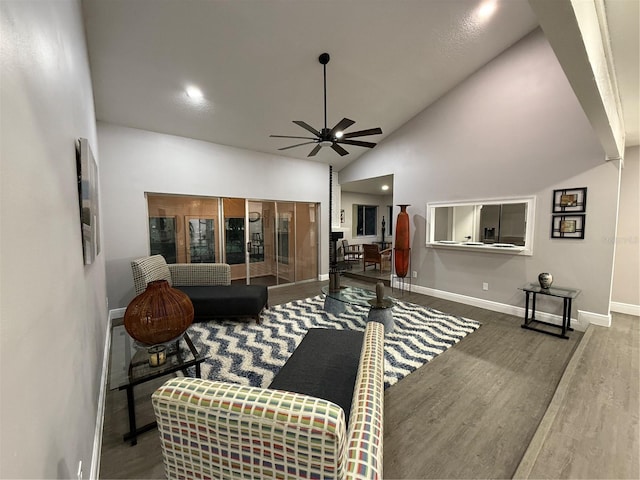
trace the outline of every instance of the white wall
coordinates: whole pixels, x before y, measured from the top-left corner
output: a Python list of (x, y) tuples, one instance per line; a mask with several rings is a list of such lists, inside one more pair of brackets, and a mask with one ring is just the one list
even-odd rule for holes
[[(551, 49), (540, 30), (536, 30), (502, 54), (381, 142), (377, 147), (340, 172), (342, 183), (394, 173), (394, 204), (407, 203), (411, 222), (412, 270), (419, 270), (414, 285), (513, 306), (524, 306), (524, 295), (516, 287), (535, 280), (539, 272), (550, 271), (556, 285), (577, 287), (583, 291), (574, 304), (574, 318), (578, 310), (594, 313), (607, 322), (614, 247), (610, 239), (614, 235), (618, 175), (617, 164), (605, 163), (603, 152)], [(464, 252), (425, 247), (426, 202), (535, 195), (537, 200), (533, 257), (501, 254)], [(585, 240), (550, 239), (552, 189), (588, 187)], [(551, 313), (561, 314), (560, 302), (541, 302), (540, 308)], [(482, 282), (489, 282), (489, 291), (482, 291)]]
[(617, 234), (615, 238), (616, 247), (612, 301), (618, 304), (616, 310), (640, 315), (640, 160), (640, 147), (636, 146), (626, 149), (620, 189), (620, 198)]
[(5, 1), (0, 2), (1, 42), (0, 59), (1, 119), (0, 288), (0, 378), (2, 399), (0, 403), (0, 478), (75, 478), (78, 462), (83, 461), (85, 479), (90, 471), (107, 319), (104, 253), (90, 266), (83, 265), (74, 143), (80, 137), (88, 138), (98, 164), (92, 90), (79, 0)]
[[(102, 123), (98, 123), (98, 133), (102, 164), (101, 173), (103, 204), (103, 225), (106, 250), (107, 291), (111, 308), (125, 307), (134, 296), (132, 273), (130, 265), (131, 260), (149, 254), (148, 219), (145, 192), (231, 197), (245, 197), (254, 199), (316, 202), (321, 203), (321, 238), (328, 239), (329, 219), (328, 209), (329, 189), (329, 166), (320, 163), (282, 157), (175, 136), (161, 134)], [(320, 243), (321, 253), (320, 274), (328, 274), (328, 241)]]
[[(385, 196), (379, 195), (372, 195), (342, 191), (340, 202), (340, 209), (344, 209), (344, 223), (340, 224), (340, 229), (344, 234), (344, 238), (348, 240), (350, 244), (359, 244), (370, 243), (376, 241), (381, 241), (382, 237), (381, 222), (384, 215), (386, 229), (388, 232), (390, 223), (394, 220), (389, 218), (388, 210), (388, 206), (393, 204), (393, 198), (390, 194)], [(365, 236), (357, 237), (353, 235), (354, 222), (353, 215), (353, 204), (358, 205), (363, 205), (378, 206), (378, 236)], [(385, 241), (392, 241), (393, 237), (388, 236), (385, 232)]]

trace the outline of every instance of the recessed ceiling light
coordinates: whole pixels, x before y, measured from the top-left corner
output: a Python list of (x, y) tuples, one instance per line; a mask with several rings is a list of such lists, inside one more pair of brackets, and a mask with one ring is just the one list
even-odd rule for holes
[(384, 191), (388, 190), (389, 188), (389, 186), (387, 185), (382, 185), (381, 189)]
[(486, 20), (491, 17), (497, 8), (497, 4), (496, 0), (486, 0), (479, 6), (476, 12), (478, 18), (482, 20)]
[(188, 86), (185, 91), (186, 95), (190, 98), (194, 99), (195, 100), (199, 100), (203, 98), (203, 94), (201, 90), (197, 87), (193, 86)]
[(339, 139), (340, 138), (342, 138), (343, 134), (343, 132), (342, 131), (338, 131), (337, 133), (336, 131), (335, 137)]

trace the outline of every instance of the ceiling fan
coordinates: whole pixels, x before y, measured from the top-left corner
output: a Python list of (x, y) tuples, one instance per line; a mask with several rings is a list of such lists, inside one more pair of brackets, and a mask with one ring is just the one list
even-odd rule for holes
[(326, 66), (330, 59), (329, 53), (322, 53), (317, 60), (323, 65), (324, 81), (324, 127), (319, 131), (314, 128), (304, 121), (297, 120), (293, 122), (316, 136), (314, 137), (291, 136), (277, 135), (270, 135), (270, 137), (281, 138), (304, 139), (309, 141), (285, 147), (277, 150), (285, 150), (309, 144), (316, 144), (307, 157), (315, 156), (322, 147), (330, 147), (341, 156), (347, 155), (349, 152), (340, 145), (343, 144), (371, 148), (375, 147), (376, 143), (354, 140), (352, 138), (357, 137), (382, 134), (381, 128), (375, 128), (346, 133), (343, 131), (355, 123), (352, 119), (344, 118), (331, 129), (327, 128), (327, 111), (326, 88)]

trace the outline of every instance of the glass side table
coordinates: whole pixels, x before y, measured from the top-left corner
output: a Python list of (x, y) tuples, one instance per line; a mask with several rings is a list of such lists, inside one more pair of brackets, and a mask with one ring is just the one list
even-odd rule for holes
[[(552, 287), (545, 289), (534, 283), (530, 283), (519, 289), (526, 293), (524, 322), (521, 327), (527, 329), (563, 338), (568, 340), (567, 331), (573, 331), (571, 324), (571, 315), (572, 301), (582, 292), (578, 289), (562, 287)], [(562, 325), (558, 325), (551, 323), (535, 319), (536, 303), (536, 296), (539, 294), (563, 299), (563, 304)], [(552, 327), (561, 328), (561, 333), (536, 328), (533, 324), (541, 324)]]
[(338, 290), (332, 291), (329, 286), (324, 286), (320, 289), (325, 296), (324, 310), (337, 315), (343, 313), (346, 309), (346, 305), (358, 305), (368, 307), (370, 306), (368, 301), (377, 297), (375, 291), (366, 290), (361, 288), (347, 286), (338, 288)]
[[(134, 391), (135, 386), (166, 375), (181, 371), (184, 375), (188, 376), (187, 368), (195, 367), (195, 376), (199, 378), (201, 374), (200, 366), (208, 357), (197, 350), (186, 331), (179, 339), (167, 344), (166, 362), (158, 366), (149, 366), (149, 355), (146, 348), (138, 346), (134, 339), (129, 336), (122, 324), (112, 327), (111, 359), (109, 384), (111, 390), (126, 390), (130, 432), (124, 435), (124, 441), (130, 441), (132, 446), (137, 444), (137, 436), (156, 427), (155, 421), (141, 427), (137, 427), (135, 410)], [(181, 344), (184, 339), (185, 344)]]

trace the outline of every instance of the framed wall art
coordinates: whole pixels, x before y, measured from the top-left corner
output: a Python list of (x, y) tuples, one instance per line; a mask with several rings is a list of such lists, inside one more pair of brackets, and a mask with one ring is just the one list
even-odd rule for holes
[(587, 187), (581, 187), (583, 188), (559, 189), (553, 191), (553, 213), (583, 213), (586, 211)]
[(585, 221), (586, 215), (582, 214), (575, 215), (554, 215), (552, 218), (551, 238), (576, 239), (584, 239), (585, 229)]
[(85, 266), (93, 263), (100, 251), (99, 213), (98, 194), (98, 168), (87, 138), (79, 138), (76, 147), (76, 162), (77, 170), (81, 228), (84, 262)]

